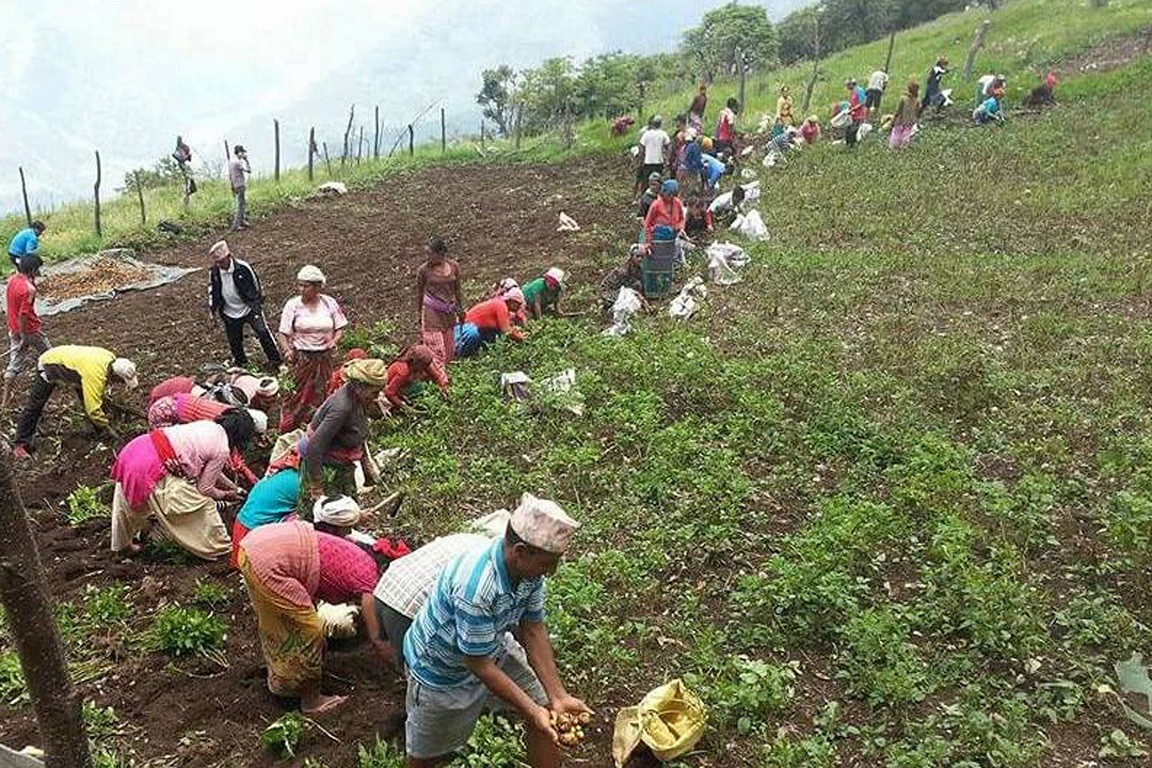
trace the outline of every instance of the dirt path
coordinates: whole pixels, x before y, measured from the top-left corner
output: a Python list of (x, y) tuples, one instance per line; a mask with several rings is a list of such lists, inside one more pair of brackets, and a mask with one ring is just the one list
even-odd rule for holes
[[(376, 189), (333, 200), (306, 201), (227, 238), (236, 254), (254, 264), (266, 286), (270, 323), (295, 287), (295, 273), (303, 263), (317, 263), (329, 277), (328, 291), (343, 303), (354, 327), (384, 321), (399, 329), (395, 343), (409, 342), (415, 334), (413, 274), (430, 233), (445, 236), (466, 277), (469, 299), (506, 274), (525, 281), (555, 263), (571, 271), (574, 289), (595, 284), (604, 265), (622, 257), (618, 245), (635, 230), (626, 208), (607, 204), (614, 195), (577, 194), (590, 186), (619, 183), (627, 172), (602, 159), (557, 165), (439, 167), (390, 178)], [(100, 684), (82, 687), (83, 693), (114, 709), (131, 730), (129, 740), (137, 760), (185, 766), (274, 764), (259, 748), (259, 730), (283, 713), (284, 707), (266, 692), (253, 618), (237, 577), (223, 564), (183, 564), (118, 558), (109, 553), (107, 520), (70, 528), (62, 519), (58, 503), (79, 485), (97, 485), (105, 481), (112, 455), (82, 437), (82, 419), (67, 419), (78, 407), (66, 393), (57, 394), (45, 419), (47, 438), (36, 464), (21, 468), (21, 491), (37, 522), (42, 555), (57, 599), (72, 600), (86, 585), (132, 584), (138, 624), (145, 628), (158, 605), (189, 600), (198, 580), (213, 580), (230, 587), (227, 669), (204, 661), (173, 664), (157, 653), (128, 652), (103, 638), (117, 672)], [(198, 272), (157, 290), (126, 295), (48, 319), (44, 326), (53, 342), (102, 345), (137, 361), (143, 383), (133, 402), (142, 410), (147, 389), (171, 375), (192, 374), (203, 364), (227, 359), (223, 330), (208, 319), (205, 305), (206, 273)], [(403, 682), (373, 666), (360, 652), (335, 650), (326, 664), (327, 685), (337, 692), (355, 692), (351, 704), (321, 720), (340, 743), (316, 735), (306, 751), (333, 766), (353, 763), (356, 742), (391, 737), (402, 726)], [(11, 711), (0, 705), (0, 741), (17, 747), (39, 741), (30, 709)], [(209, 239), (143, 257), (161, 263), (204, 267)], [(589, 227), (574, 235), (555, 232), (561, 209)], [(608, 743), (602, 733), (586, 754), (607, 755)]]

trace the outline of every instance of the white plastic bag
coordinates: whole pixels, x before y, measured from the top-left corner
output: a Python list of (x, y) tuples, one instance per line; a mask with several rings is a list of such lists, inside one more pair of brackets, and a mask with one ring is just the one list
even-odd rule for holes
[(347, 638), (356, 636), (356, 625), (355, 620), (359, 613), (359, 608), (353, 605), (345, 604), (330, 604), (322, 601), (317, 604), (317, 613), (323, 624), (325, 636), (335, 638)]
[(575, 386), (576, 382), (576, 372), (574, 368), (569, 368), (557, 375), (538, 383), (542, 401), (556, 408), (564, 410), (581, 417), (584, 413), (584, 396)]
[(745, 192), (745, 198), (742, 206), (749, 206), (759, 200), (761, 195), (760, 182), (758, 179), (741, 185)]
[(612, 308), (613, 325), (604, 331), (602, 335), (621, 336), (631, 331), (631, 321), (635, 314), (640, 311), (643, 305), (641, 297), (635, 290), (627, 287), (621, 287)]
[(767, 229), (758, 210), (753, 210), (745, 214), (737, 217), (732, 223), (730, 227), (732, 230), (746, 237), (757, 240), (768, 240), (769, 234)]
[(734, 267), (741, 267), (748, 262), (747, 256), (744, 250), (738, 246), (727, 242), (710, 244), (707, 249), (709, 279), (714, 283), (721, 285), (730, 285), (741, 281), (741, 277), (734, 271)]
[(688, 281), (682, 288), (678, 295), (669, 305), (669, 313), (671, 317), (683, 320), (689, 319), (699, 308), (701, 301), (707, 297), (707, 289), (702, 278), (698, 276)]
[(559, 217), (559, 225), (556, 231), (577, 231), (581, 229), (578, 223), (564, 212), (560, 212)]

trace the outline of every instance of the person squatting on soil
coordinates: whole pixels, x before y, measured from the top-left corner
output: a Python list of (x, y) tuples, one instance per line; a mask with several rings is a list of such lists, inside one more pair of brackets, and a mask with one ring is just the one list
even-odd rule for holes
[(545, 621), (544, 604), (545, 577), (553, 573), (579, 525), (553, 502), (525, 493), (508, 523), (504, 537), (472, 549), (448, 565), (404, 637), (403, 650), (407, 671), (405, 743), (409, 768), (431, 768), (466, 743), (483, 710), (513, 710), (525, 718), (528, 763), (535, 768), (560, 766), (559, 735), (552, 725), (551, 714), (591, 715), (587, 704), (567, 692), (559, 676)]
[(457, 533), (435, 539), (428, 544), (395, 561), (380, 578), (374, 590), (375, 606), (379, 636), (371, 639), (380, 657), (390, 659), (393, 666), (403, 670), (403, 640), (414, 619), (432, 592), (440, 575), (448, 564), (473, 549), (490, 543), (491, 539), (480, 534)]
[(525, 283), (521, 288), (529, 319), (541, 319), (545, 313), (558, 317), (572, 316), (572, 313), (564, 312), (560, 307), (560, 301), (568, 273), (557, 267), (550, 267), (544, 274)]
[(37, 253), (39, 245), (39, 237), (46, 231), (46, 225), (40, 221), (32, 221), (29, 227), (19, 230), (8, 243), (8, 254), (14, 268), (18, 268), (20, 259), (27, 255)]
[(264, 525), (281, 522), (293, 517), (296, 513), (300, 496), (300, 475), (297, 468), (286, 467), (259, 479), (249, 492), (233, 523), (231, 535), (232, 545), (230, 564), (234, 568), (238, 567), (239, 543), (253, 530)]
[(455, 332), (456, 324), (465, 322), (465, 314), (459, 266), (455, 260), (448, 258), (448, 249), (444, 240), (438, 237), (431, 237), (425, 247), (426, 261), (417, 269), (417, 314), (420, 319), (421, 339), (430, 348), (445, 367), (454, 358)]
[(423, 382), (432, 381), (438, 386), (443, 395), (447, 399), (449, 388), (448, 376), (430, 348), (423, 344), (415, 344), (405, 349), (390, 362), (387, 369), (387, 383), (383, 391), (384, 398), (393, 409), (399, 409), (408, 404), (408, 398), (422, 387)]
[(321, 687), (325, 639), (324, 625), (316, 609), (317, 600), (333, 604), (351, 603), (360, 605), (366, 631), (370, 639), (380, 636), (372, 594), (381, 571), (386, 568), (389, 560), (346, 538), (318, 531), (304, 521), (290, 521), (263, 525), (245, 536), (239, 547), (238, 564), (256, 614), (261, 648), (267, 664), (267, 688), (279, 697), (298, 697), (300, 710), (308, 715), (328, 711), (342, 704), (348, 697), (323, 695)]
[(465, 316), (465, 323), (456, 327), (455, 346), (455, 356), (460, 357), (467, 357), (475, 354), (484, 346), (495, 341), (503, 335), (514, 341), (521, 342), (526, 338), (526, 332), (512, 324), (512, 317), (521, 311), (525, 305), (523, 293), (517, 286), (502, 294), (479, 303), (469, 309)]
[(643, 294), (643, 282), (642, 263), (647, 246), (640, 244), (630, 245), (628, 258), (623, 264), (612, 269), (602, 278), (598, 288), (602, 307), (605, 312), (611, 312), (613, 306), (617, 299), (621, 288), (627, 287), (640, 295), (647, 310), (647, 304)]
[(22, 257), (17, 268), (17, 273), (10, 277), (6, 287), (7, 321), (9, 344), (9, 359), (4, 373), (3, 392), (0, 398), (0, 407), (7, 408), (13, 380), (22, 373), (34, 367), (39, 356), (51, 346), (41, 330), (41, 319), (35, 309), (35, 302), (37, 291), (36, 282), (42, 262), (35, 252)]
[(77, 390), (83, 404), (87, 418), (99, 435), (104, 435), (114, 440), (118, 439), (103, 409), (104, 396), (113, 376), (130, 390), (136, 388), (139, 383), (135, 364), (130, 360), (118, 357), (111, 351), (98, 347), (66, 345), (51, 348), (39, 356), (38, 374), (33, 380), (27, 402), (18, 420), (13, 449), (14, 458), (28, 458), (34, 449), (34, 441), (44, 409), (57, 385), (66, 384)]
[(684, 235), (685, 215), (684, 205), (679, 196), (680, 186), (676, 180), (667, 180), (662, 183), (660, 194), (650, 207), (644, 223), (645, 239), (649, 245), (653, 242), (657, 228), (663, 227), (671, 230), (671, 236), (666, 239), (673, 239)]
[(637, 217), (642, 227), (644, 220), (651, 205), (658, 197), (661, 184), (663, 180), (663, 174), (659, 171), (654, 171), (648, 175), (648, 186), (641, 195), (637, 202)]
[(281, 433), (290, 432), (308, 421), (325, 396), (326, 387), (334, 368), (334, 355), (348, 321), (338, 302), (332, 297), (321, 292), (327, 281), (322, 271), (314, 265), (306, 265), (299, 270), (297, 277), (299, 295), (289, 299), (283, 308), (278, 331), (285, 361), (292, 366), (292, 376), (295, 386), (291, 395), (286, 398), (282, 408), (279, 429)]
[(371, 458), (364, 446), (367, 435), (367, 410), (377, 399), (387, 383), (387, 365), (378, 358), (365, 358), (344, 363), (344, 385), (326, 398), (306, 428), (281, 435), (267, 470), (270, 474), (291, 467), (300, 470), (302, 478), (301, 499), (311, 504), (325, 494), (324, 469), (332, 470), (334, 478), (328, 492), (352, 495), (356, 493), (355, 462), (362, 462), (365, 474), (373, 473)]
[(245, 148), (238, 144), (234, 149), (234, 156), (228, 163), (228, 174), (235, 201), (235, 212), (232, 224), (232, 231), (237, 231), (248, 228), (250, 225), (246, 216), (246, 196), (247, 176), (252, 172)]
[(200, 421), (152, 430), (131, 440), (119, 453), (111, 469), (115, 487), (113, 498), (111, 547), (113, 551), (140, 551), (143, 545), (141, 537), (150, 519), (155, 518), (170, 538), (185, 550), (198, 557), (211, 561), (230, 552), (231, 542), (216, 502), (237, 501), (244, 497), (241, 489), (223, 474), (234, 453), (243, 450), (256, 434), (256, 426), (246, 410), (236, 408), (225, 411), (213, 421)]
[(263, 291), (258, 277), (250, 264), (234, 257), (226, 241), (220, 240), (209, 249), (209, 256), (212, 263), (209, 272), (208, 304), (210, 313), (222, 320), (234, 365), (241, 367), (249, 365), (244, 346), (244, 327), (250, 326), (259, 342), (270, 366), (275, 370), (283, 363), (282, 358), (263, 313)]

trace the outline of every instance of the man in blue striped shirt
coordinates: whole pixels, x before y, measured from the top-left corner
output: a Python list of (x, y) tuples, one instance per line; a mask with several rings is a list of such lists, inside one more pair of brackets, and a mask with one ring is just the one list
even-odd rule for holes
[(403, 649), (408, 670), (406, 739), (407, 765), (411, 768), (433, 768), (465, 744), (484, 709), (509, 709), (519, 712), (527, 722), (528, 761), (533, 768), (552, 768), (562, 761), (550, 713), (577, 715), (591, 712), (581, 700), (569, 694), (560, 681), (544, 618), (544, 577), (554, 572), (578, 525), (556, 503), (525, 493), (509, 522), (504, 538), (480, 545), (448, 564), (404, 638)]

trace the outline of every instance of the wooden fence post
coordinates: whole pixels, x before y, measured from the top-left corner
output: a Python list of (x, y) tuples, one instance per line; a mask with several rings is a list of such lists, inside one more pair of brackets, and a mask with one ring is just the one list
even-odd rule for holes
[(95, 230), (98, 237), (102, 237), (101, 213), (100, 202), (101, 168), (101, 161), (99, 151), (95, 150), (96, 170), (96, 178), (94, 186), (94, 214)]
[(364, 141), (364, 130), (362, 125), (359, 129), (359, 134), (357, 146), (356, 160), (356, 164), (360, 165)]
[(985, 19), (977, 30), (965, 62), (962, 76), (964, 80), (970, 80), (977, 53), (984, 47), (984, 40), (991, 23), (990, 19)]
[(331, 178), (333, 174), (332, 172), (332, 168), (327, 147), (326, 142), (322, 142), (323, 153), (326, 165), (329, 178)]
[(377, 104), (374, 111), (374, 116), (375, 124), (373, 146), (373, 159), (379, 159), (380, 141), (380, 130), (379, 107)]
[(821, 55), (821, 19), (819, 7), (818, 6), (815, 18), (813, 41), (814, 52), (813, 57), (813, 65), (812, 72), (806, 86), (804, 98), (801, 109), (801, 114), (808, 114), (814, 87), (819, 75), (819, 67)]
[(480, 144), (482, 153), (485, 149), (485, 124), (483, 120), (481, 120), (480, 125)]
[(446, 115), (445, 108), (441, 107), (440, 112), (441, 141), (442, 153), (446, 153)]
[(414, 155), (414, 129), (411, 123), (408, 126), (408, 142), (409, 154), (410, 156)]
[(746, 58), (744, 51), (738, 47), (736, 50), (736, 63), (739, 68), (739, 83), (738, 98), (741, 112), (746, 111), (746, 102), (745, 98), (746, 88), (746, 77), (748, 69)]
[(274, 119), (274, 180), (278, 183), (280, 180), (280, 128), (278, 119)]
[(313, 162), (316, 151), (315, 136), (315, 131), (314, 126), (310, 128), (308, 143), (308, 178), (311, 183), (314, 179), (314, 173)]
[(343, 168), (350, 152), (349, 138), (353, 122), (355, 105), (352, 104), (345, 132), (343, 138), (343, 149), (341, 159), (341, 167)]
[(135, 171), (134, 174), (134, 178), (136, 185), (138, 196), (142, 225), (146, 224), (146, 220), (145, 205), (139, 171)]
[(889, 43), (883, 72), (890, 73), (891, 62), (897, 31), (895, 27), (890, 31)]
[(227, 171), (227, 165), (231, 159), (231, 153), (228, 141), (225, 139), (223, 143), (225, 151), (225, 168)]
[(24, 208), (26, 217), (27, 225), (31, 227), (32, 217), (27, 192), (25, 175), (22, 167), (19, 167), (19, 172), (21, 183), (21, 188)]
[(514, 129), (514, 148), (518, 151), (521, 145), (522, 124), (523, 102), (517, 102)]
[(11, 451), (5, 446), (0, 452), (0, 603), (4, 606), (10, 632), (14, 640), (36, 716), (48, 766), (71, 766), (90, 768), (91, 762), (80, 702), (70, 677), (37, 544), (13, 478)]

